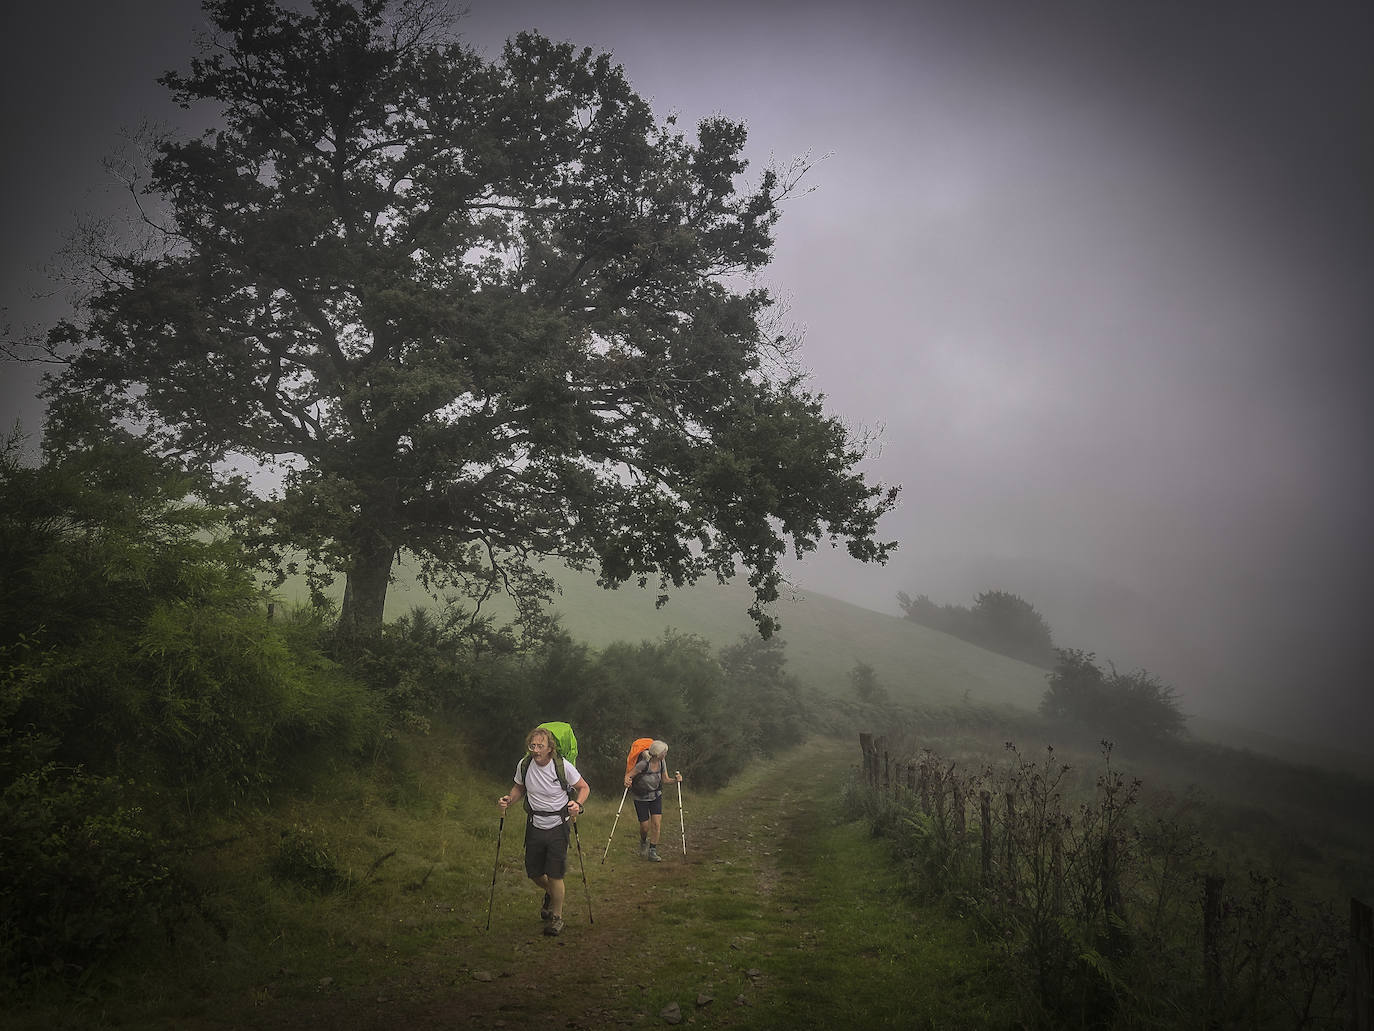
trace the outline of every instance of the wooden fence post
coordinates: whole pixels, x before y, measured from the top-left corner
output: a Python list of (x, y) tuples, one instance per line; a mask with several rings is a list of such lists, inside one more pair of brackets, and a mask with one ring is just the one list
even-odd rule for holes
[(928, 757), (923, 755), (919, 765), (919, 789), (922, 812), (927, 816), (931, 815), (929, 764)]
[(1220, 947), (1222, 892), (1225, 878), (1209, 874), (1204, 880), (1203, 931), (1203, 952), (1205, 1027), (1210, 1031), (1218, 1031), (1221, 1026), (1222, 998)]
[(1351, 902), (1350, 963), (1350, 992), (1351, 1002), (1349, 1026), (1350, 1031), (1374, 1031), (1374, 909), (1353, 897)]
[(870, 787), (877, 787), (877, 771), (876, 752), (872, 734), (860, 732), (859, 737), (860, 745), (863, 758), (863, 778)]
[(881, 754), (882, 768), (882, 791), (885, 797), (892, 794), (891, 757), (888, 751), (886, 736), (875, 739)]

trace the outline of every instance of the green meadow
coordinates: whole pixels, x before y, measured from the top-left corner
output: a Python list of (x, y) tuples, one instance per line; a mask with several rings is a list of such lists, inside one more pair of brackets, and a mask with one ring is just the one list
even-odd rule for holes
[[(1098, 762), (1091, 741), (1066, 740), (1035, 713), (1046, 673), (903, 620), (800, 592), (779, 605), (788, 667), (821, 717), (811, 739), (777, 754), (747, 756), (727, 784), (707, 791), (689, 776), (682, 795), (665, 794), (664, 863), (652, 866), (637, 858), (637, 826), (614, 781), (601, 776), (575, 838), (562, 937), (541, 935), (537, 894), (522, 875), (520, 816), (501, 819), (494, 802), (509, 780), (500, 767), (476, 759), (482, 736), (518, 737), (522, 729), (444, 716), (389, 732), (384, 750), (306, 769), (264, 798), (203, 817), (178, 859), (202, 891), (199, 914), (162, 933), (155, 927), (76, 977), (38, 970), (11, 986), (0, 1026), (18, 1028), (505, 1028), (533, 1023), (572, 1028), (672, 1026), (767, 1028), (895, 1027), (914, 1028), (1188, 1027), (1191, 1014), (1096, 1001), (1066, 1026), (1063, 1010), (1048, 1012), (1020, 949), (979, 892), (937, 865), (932, 826), (909, 793), (868, 791), (861, 782), (858, 730), (888, 735), (895, 761), (931, 754), (967, 770), (1005, 768), (1008, 740), (1036, 759), (1051, 740), (1074, 770), (1067, 800), (1092, 802)], [(1120, 754), (1115, 760), (1156, 799), (1198, 788), (1209, 861), (1239, 885), (1255, 869), (1340, 904), (1347, 892), (1374, 890), (1370, 785), (1343, 775), (1201, 740), (1164, 754)], [(603, 591), (583, 578), (568, 578), (556, 605), (564, 629), (592, 649), (661, 638), (668, 628), (725, 647), (749, 633), (744, 592), (711, 586), (682, 590), (660, 608), (645, 591)], [(872, 667), (888, 697), (881, 706), (856, 701), (848, 675), (859, 662)], [(388, 620), (433, 602), (404, 581), (392, 590)], [(1195, 885), (1184, 884), (1179, 941), (1195, 933)], [(972, 863), (976, 824), (950, 854)], [(275, 597), (287, 609), (300, 597), (289, 583)], [(1296, 1027), (1334, 1027), (1328, 1012)], [(1127, 985), (1124, 972), (1101, 983)], [(1198, 988), (1177, 985), (1180, 1000)]]

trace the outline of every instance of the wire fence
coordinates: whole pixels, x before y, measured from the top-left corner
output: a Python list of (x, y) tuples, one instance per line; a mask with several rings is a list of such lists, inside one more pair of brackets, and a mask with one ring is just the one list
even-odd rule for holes
[(1227, 864), (1206, 833), (1206, 814), (1195, 798), (1142, 799), (1141, 784), (1113, 766), (1110, 745), (1104, 742), (1102, 769), (1092, 777), (1057, 759), (1052, 748), (1033, 761), (1008, 743), (1005, 762), (969, 766), (926, 749), (892, 751), (883, 735), (859, 734), (863, 758), (861, 788), (876, 831), (891, 839), (917, 893), (948, 900), (978, 921), (978, 929), (1004, 950), (1025, 994), (1050, 1026), (1369, 1030), (1374, 980), (1374, 938), (1368, 905), (1351, 898), (1349, 923), (1329, 904), (1299, 898), (1282, 877)]

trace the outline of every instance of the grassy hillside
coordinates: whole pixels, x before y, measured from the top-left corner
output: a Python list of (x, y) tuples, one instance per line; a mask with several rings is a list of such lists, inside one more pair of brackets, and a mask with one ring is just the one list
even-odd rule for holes
[[(873, 611), (820, 594), (798, 590), (785, 593), (774, 608), (783, 625), (779, 636), (786, 642), (790, 672), (808, 687), (837, 696), (848, 692), (848, 674), (860, 661), (870, 665), (894, 702), (930, 705), (966, 704), (1034, 711), (1045, 690), (1045, 671), (999, 655), (896, 616)], [(592, 576), (564, 571), (558, 575), (564, 590), (553, 606), (572, 637), (599, 648), (616, 641), (658, 639), (667, 628), (700, 636), (719, 648), (755, 631), (747, 613), (752, 596), (745, 585), (705, 583), (673, 591), (666, 606), (655, 608), (656, 590), (627, 586), (610, 592), (597, 586)], [(1374, 755), (1289, 741), (1218, 721), (1192, 718), (1188, 726), (1193, 737), (1302, 764), (1374, 776)], [(411, 570), (402, 564), (388, 596), (386, 618), (393, 619), (418, 606), (434, 607), (434, 599), (416, 585)], [(280, 595), (289, 602), (306, 598), (304, 582), (288, 582)]]
[[(807, 685), (829, 693), (848, 692), (848, 673), (861, 661), (871, 666), (894, 700), (942, 704), (967, 700), (977, 703), (1035, 708), (1045, 688), (1044, 671), (893, 616), (882, 614), (823, 595), (798, 591), (783, 598), (774, 608), (783, 625), (779, 635), (786, 641), (790, 671)], [(564, 596), (557, 606), (569, 631), (597, 644), (614, 638), (617, 627), (635, 627), (638, 637), (658, 636), (666, 626), (697, 633), (720, 645), (734, 642), (741, 634), (756, 632), (745, 614), (750, 600), (747, 587), (702, 585), (675, 594), (667, 605), (655, 611), (652, 593), (634, 590), (602, 591), (591, 582), (566, 579)]]
[[(790, 672), (807, 686), (832, 695), (849, 692), (848, 673), (860, 662), (869, 664), (894, 701), (937, 705), (965, 703), (1035, 709), (1045, 689), (1045, 672), (895, 616), (879, 613), (819, 594), (797, 591), (785, 594), (774, 609), (783, 626), (779, 635), (786, 643)], [(746, 585), (705, 583), (674, 591), (666, 606), (655, 608), (656, 590), (627, 586), (610, 592), (597, 586), (592, 576), (563, 571), (559, 577), (564, 590), (553, 606), (571, 636), (599, 648), (616, 641), (637, 642), (661, 637), (666, 628), (700, 636), (719, 648), (757, 631), (746, 613), (752, 597)], [(388, 595), (386, 618), (394, 619), (416, 606), (434, 607), (434, 600), (416, 584), (403, 564)], [(288, 601), (305, 597), (303, 585), (290, 583), (280, 592)]]

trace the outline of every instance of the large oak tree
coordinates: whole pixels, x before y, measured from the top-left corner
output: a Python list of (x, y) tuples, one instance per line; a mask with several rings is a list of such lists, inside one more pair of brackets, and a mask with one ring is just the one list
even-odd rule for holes
[(72, 398), (92, 399), (203, 469), (237, 454), (290, 469), (270, 496), (248, 500), (257, 534), (347, 575), (341, 629), (364, 632), (380, 625), (393, 562), (412, 554), (427, 583), (540, 593), (539, 555), (597, 571), (603, 585), (656, 579), (660, 589), (747, 569), (757, 602), (749, 611), (767, 634), (782, 554), (843, 543), (857, 560), (882, 561), (894, 545), (875, 539), (879, 517), (895, 504), (897, 490), (864, 482), (865, 441), (831, 417), (788, 360), (788, 339), (768, 331), (774, 300), (750, 278), (769, 261), (779, 202), (796, 178), (770, 169), (743, 187), (745, 127), (720, 116), (703, 120), (690, 137), (670, 118), (660, 123), (609, 56), (522, 33), (489, 62), (453, 35), (441, 9), (425, 2), (317, 0), (303, 13), (266, 0), (210, 0), (204, 6), (215, 29), (187, 70), (161, 79), (182, 105), (207, 107), (215, 126), (196, 139), (161, 141), (141, 201), (162, 245), (109, 258), (82, 315), (51, 335), (70, 361), (48, 392), (58, 425)]

